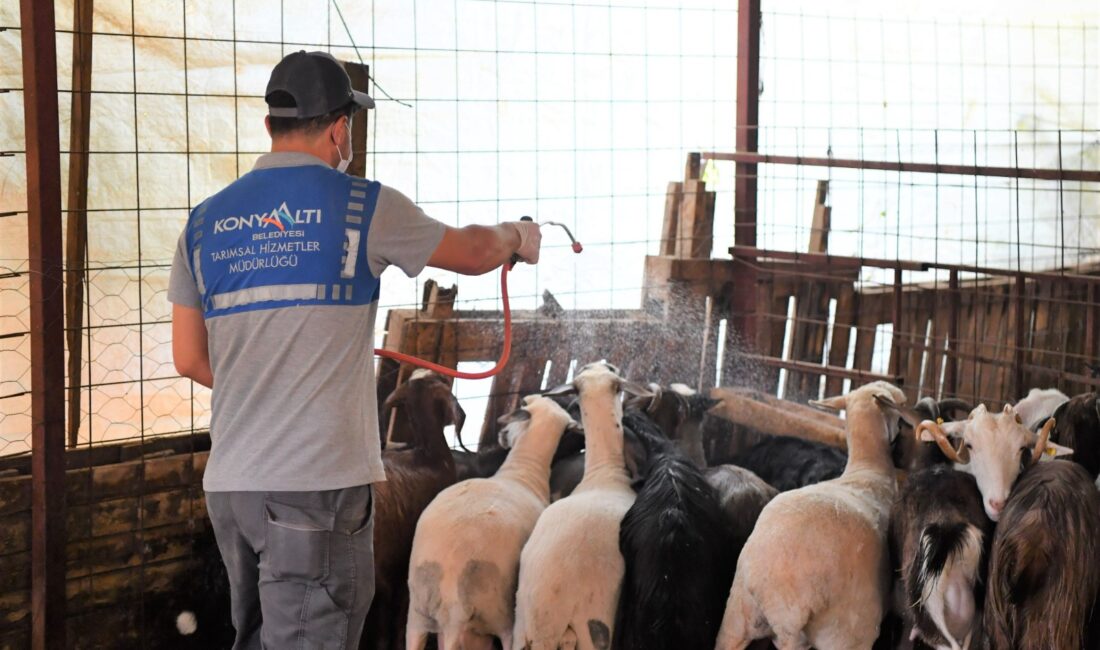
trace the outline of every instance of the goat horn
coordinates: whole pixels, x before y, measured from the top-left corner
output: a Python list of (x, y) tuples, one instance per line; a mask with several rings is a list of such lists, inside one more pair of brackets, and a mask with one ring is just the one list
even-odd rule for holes
[(945, 433), (937, 423), (929, 420), (925, 420), (916, 427), (915, 434), (918, 441), (920, 441), (923, 430), (929, 430), (932, 434), (937, 444), (940, 449), (950, 461), (961, 464), (966, 464), (969, 460), (968, 455), (960, 448), (957, 449), (952, 446)]
[(959, 410), (968, 413), (973, 409), (972, 405), (964, 400), (957, 398), (947, 398), (938, 402), (937, 406), (940, 413), (941, 414), (955, 410)]
[(1051, 432), (1056, 422), (1054, 418), (1049, 418), (1044, 425), (1038, 436), (1038, 439), (1033, 450), (1032, 459), (1032, 463), (1038, 462), (1044, 453)]

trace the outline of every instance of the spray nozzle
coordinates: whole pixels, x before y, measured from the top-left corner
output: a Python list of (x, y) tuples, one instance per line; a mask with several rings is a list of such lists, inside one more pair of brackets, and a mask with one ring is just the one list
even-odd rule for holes
[(581, 243), (577, 241), (567, 226), (562, 223), (554, 221), (545, 221), (540, 223), (540, 226), (550, 225), (560, 227), (567, 235), (571, 241), (573, 252), (578, 254), (583, 251), (583, 247)]

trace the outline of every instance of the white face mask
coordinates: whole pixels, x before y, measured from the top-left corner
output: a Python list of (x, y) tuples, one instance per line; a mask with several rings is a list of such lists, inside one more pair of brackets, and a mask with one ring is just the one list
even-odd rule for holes
[(338, 172), (345, 173), (352, 159), (353, 151), (351, 145), (351, 134), (350, 121), (346, 121), (347, 139), (349, 146), (349, 150), (347, 158), (345, 158), (343, 152), (337, 143), (338, 155), (340, 156), (340, 160), (336, 168)]

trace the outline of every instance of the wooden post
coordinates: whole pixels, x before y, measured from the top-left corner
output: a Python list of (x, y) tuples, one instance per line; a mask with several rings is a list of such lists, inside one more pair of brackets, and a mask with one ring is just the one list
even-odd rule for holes
[(676, 242), (676, 256), (681, 258), (710, 259), (713, 244), (713, 221), (715, 201), (715, 193), (707, 191), (704, 181), (699, 180), (686, 180), (684, 184), (678, 218), (678, 236)]
[[(758, 149), (760, 29), (762, 18), (760, 0), (738, 0), (738, 39), (736, 107), (736, 148), (738, 152), (755, 153)], [(757, 238), (756, 225), (757, 213), (757, 165), (753, 163), (737, 163), (735, 169), (735, 244), (743, 246), (756, 246)]]
[(903, 341), (903, 336), (902, 332), (903, 324), (902, 320), (903, 316), (902, 303), (903, 298), (902, 283), (902, 270), (899, 268), (894, 270), (893, 298), (892, 309), (892, 337), (890, 364), (890, 375), (900, 376), (906, 374), (907, 356), (904, 351), (907, 346)]
[(809, 253), (828, 253), (828, 240), (831, 218), (831, 208), (826, 205), (829, 184), (828, 180), (818, 180), (817, 185), (809, 247)]
[(662, 234), (660, 255), (671, 256), (676, 254), (679, 226), (679, 214), (683, 191), (683, 182), (669, 182), (667, 190), (664, 217), (662, 227)]
[[(346, 172), (350, 175), (360, 177), (366, 177), (366, 159), (369, 111), (364, 109), (357, 112), (352, 121), (352, 160)], [(350, 62), (343, 62), (344, 68), (348, 72), (353, 89), (363, 92), (368, 92), (370, 81), (368, 65)]]
[(60, 155), (54, 3), (37, 0), (21, 0), (20, 7), (28, 212), (27, 222), (29, 255), (32, 453), (31, 640), (35, 650), (65, 648), (65, 395), (63, 262), (60, 187)]
[[(1094, 364), (1096, 360), (1096, 342), (1097, 310), (1100, 306), (1100, 285), (1093, 283), (1086, 286), (1086, 333), (1084, 353), (1088, 364)], [(1081, 372), (1085, 372), (1082, 368)]]
[[(760, 0), (738, 0), (738, 36), (735, 144), (739, 152), (758, 152), (760, 30), (762, 17)], [(738, 266), (738, 277), (733, 283), (733, 294), (730, 298), (731, 310), (726, 349), (732, 352), (736, 349), (730, 344), (739, 339), (743, 345), (750, 345), (755, 341), (758, 325), (755, 310), (757, 302), (757, 273), (753, 267), (743, 264)], [(734, 226), (734, 244), (755, 247), (757, 243), (757, 165), (752, 163), (736, 163), (734, 194), (735, 205)]]
[(81, 389), (83, 297), (86, 260), (85, 256), (87, 236), (87, 187), (89, 159), (90, 114), (92, 63), (93, 0), (74, 0), (73, 57), (67, 210), (66, 263), (68, 281), (65, 288), (66, 316), (66, 335), (68, 351), (68, 446), (77, 446), (81, 411)]

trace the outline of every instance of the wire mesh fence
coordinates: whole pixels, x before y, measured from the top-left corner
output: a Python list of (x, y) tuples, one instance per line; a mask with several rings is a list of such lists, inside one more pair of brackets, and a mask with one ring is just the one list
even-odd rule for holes
[[(1095, 271), (1100, 193), (1098, 182), (846, 168), (820, 164), (759, 164), (755, 229), (762, 254), (726, 255), (734, 241), (734, 166), (726, 160), (705, 161), (698, 173), (714, 203), (705, 253), (662, 275), (646, 257), (666, 253), (668, 205), (684, 198), (665, 188), (682, 177), (685, 154), (734, 151), (738, 14), (730, 2), (536, 2), (509, 0), (138, 2), (96, 1), (92, 40), (86, 243), (83, 286), (79, 374), (68, 378), (80, 399), (74, 445), (88, 454), (105, 442), (127, 443), (112, 462), (134, 462), (141, 487), (131, 493), (88, 472), (73, 521), (94, 540), (129, 534), (133, 546), (120, 551), (139, 610), (146, 585), (162, 585), (203, 515), (196, 484), (208, 442), (191, 435), (190, 459), (165, 480), (148, 444), (165, 434), (197, 434), (209, 426), (210, 392), (177, 375), (172, 363), (167, 279), (172, 253), (190, 207), (242, 175), (268, 147), (262, 95), (271, 67), (287, 52), (316, 48), (369, 66), (378, 109), (370, 113), (367, 140), (357, 146), (368, 175), (409, 194), (430, 215), (452, 226), (512, 220), (526, 214), (564, 221), (586, 246), (579, 256), (548, 230), (541, 262), (511, 275), (519, 357), (500, 382), (456, 382), (454, 389), (469, 414), (467, 442), (492, 439), (494, 417), (520, 394), (569, 379), (578, 365), (604, 356), (637, 378), (696, 385), (748, 384), (799, 400), (840, 390), (874, 376), (898, 380), (913, 397), (953, 395), (997, 405), (1035, 384), (1088, 391), (1096, 349), (1095, 284)], [(1086, 171), (1100, 169), (1100, 23), (1068, 0), (1065, 18), (976, 16), (778, 0), (763, 3), (759, 144), (761, 153), (797, 158)], [(0, 451), (17, 474), (30, 444), (30, 374), (25, 176), (18, 12), (15, 0), (0, 0)], [(484, 369), (499, 353), (500, 295), (496, 276), (464, 277), (431, 269), (416, 279), (384, 275), (376, 342), (411, 336), (383, 314), (405, 312), (403, 325), (464, 370)], [(76, 24), (73, 2), (56, 2), (63, 173), (76, 146), (69, 140)], [(829, 262), (777, 254), (813, 250), (820, 181), (827, 182)], [(452, 315), (438, 319), (420, 308), (427, 280), (460, 287)], [(758, 284), (751, 311), (731, 304), (736, 276), (749, 268)], [(86, 568), (87, 591), (117, 579), (117, 567)], [(139, 646), (152, 619), (130, 620)], [(134, 514), (129, 521), (103, 514), (116, 506)], [(140, 549), (148, 540), (167, 541), (152, 554)], [(752, 337), (737, 329), (748, 319), (755, 323)]]

